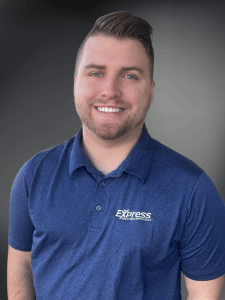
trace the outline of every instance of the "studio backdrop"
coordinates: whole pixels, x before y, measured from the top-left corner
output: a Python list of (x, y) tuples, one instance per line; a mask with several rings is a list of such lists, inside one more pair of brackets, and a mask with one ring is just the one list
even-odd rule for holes
[[(222, 1), (176, 1), (149, 0), (131, 1), (91, 1), (91, 4), (85, 0), (78, 4), (74, 1), (58, 0), (53, 1), (19, 0), (2, 0), (0, 7), (0, 114), (1, 151), (0, 162), (1, 166), (0, 243), (0, 300), (6, 300), (6, 278), (8, 223), (8, 213), (10, 190), (15, 177), (22, 165), (39, 151), (52, 147), (65, 141), (77, 133), (81, 125), (75, 110), (73, 96), (73, 78), (76, 53), (81, 43), (92, 27), (96, 19), (101, 15), (116, 11), (128, 11), (147, 20), (153, 28), (153, 43), (155, 54), (154, 79), (156, 83), (155, 92), (155, 99), (147, 117), (146, 124), (152, 137), (192, 160), (202, 168), (212, 179), (224, 200), (225, 198), (225, 186), (224, 182), (225, 172), (225, 120), (224, 116), (225, 108), (225, 6)], [(182, 294), (185, 298), (186, 290), (182, 276)], [(225, 300), (225, 290), (221, 298)]]

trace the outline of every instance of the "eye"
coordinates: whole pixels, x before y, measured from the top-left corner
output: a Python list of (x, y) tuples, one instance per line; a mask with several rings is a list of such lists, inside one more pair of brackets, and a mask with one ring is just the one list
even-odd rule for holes
[(130, 74), (126, 74), (125, 77), (128, 79), (138, 79), (136, 77)]
[(96, 72), (94, 73), (92, 73), (91, 76), (95, 77), (99, 77), (103, 74)]

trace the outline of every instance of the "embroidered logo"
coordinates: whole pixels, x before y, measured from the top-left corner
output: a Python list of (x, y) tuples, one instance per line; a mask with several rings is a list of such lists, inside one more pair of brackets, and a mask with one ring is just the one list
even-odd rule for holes
[(151, 221), (151, 213), (141, 212), (130, 212), (129, 209), (127, 210), (118, 210), (115, 216), (119, 218), (121, 220), (136, 220)]

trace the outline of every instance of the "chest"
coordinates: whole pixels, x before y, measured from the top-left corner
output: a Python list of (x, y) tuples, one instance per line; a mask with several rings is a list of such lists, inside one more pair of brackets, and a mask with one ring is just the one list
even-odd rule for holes
[(178, 244), (181, 232), (180, 223), (180, 209), (178, 199), (175, 199), (169, 188), (155, 188), (151, 183), (147, 185), (143, 185), (139, 178), (133, 177), (129, 181), (125, 176), (121, 178), (110, 178), (97, 182), (94, 180), (78, 180), (66, 182), (62, 179), (60, 184), (49, 184), (48, 188), (42, 190), (36, 188), (30, 203), (30, 215), (35, 228), (33, 240), (35, 246), (44, 249), (43, 245), (46, 243), (51, 247), (74, 249), (83, 249), (90, 254), (98, 249), (109, 256), (140, 257), (147, 260), (152, 268), (157, 264), (162, 262), (169, 255), (178, 256)]

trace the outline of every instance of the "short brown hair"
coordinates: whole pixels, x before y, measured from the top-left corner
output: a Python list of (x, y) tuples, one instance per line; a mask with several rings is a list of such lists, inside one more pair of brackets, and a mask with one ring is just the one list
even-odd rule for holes
[(153, 28), (149, 24), (149, 23), (140, 17), (135, 16), (130, 13), (126, 11), (119, 11), (121, 12), (116, 12), (105, 15), (98, 18), (95, 23), (93, 27), (81, 45), (77, 53), (75, 71), (75, 76), (76, 78), (80, 58), (81, 58), (82, 54), (85, 44), (90, 37), (93, 36), (103, 35), (120, 39), (124, 39), (128, 38), (135, 39), (139, 40), (144, 46), (147, 52), (150, 62), (150, 76), (151, 80), (153, 79), (154, 57), (154, 53), (152, 43), (152, 34)]

